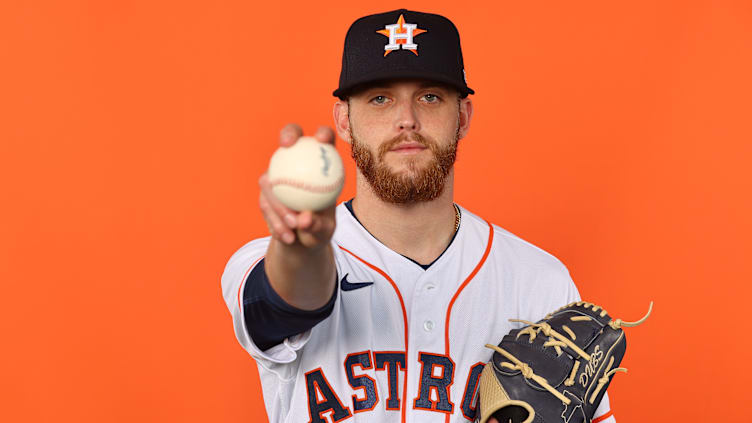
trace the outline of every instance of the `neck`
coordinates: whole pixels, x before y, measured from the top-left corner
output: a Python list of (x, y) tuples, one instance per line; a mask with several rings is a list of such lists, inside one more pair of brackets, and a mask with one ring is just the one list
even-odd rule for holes
[(357, 175), (357, 193), (353, 201), (353, 209), (358, 219), (369, 232), (390, 249), (423, 264), (430, 264), (444, 251), (454, 235), (455, 229), (455, 210), (453, 204), (453, 168), (447, 177), (443, 192), (439, 197), (431, 201), (408, 204), (395, 204), (382, 201), (374, 192), (359, 171)]

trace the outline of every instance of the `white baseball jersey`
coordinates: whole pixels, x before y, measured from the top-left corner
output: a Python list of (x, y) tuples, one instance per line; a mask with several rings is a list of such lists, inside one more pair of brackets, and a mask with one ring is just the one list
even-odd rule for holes
[[(497, 344), (508, 331), (518, 326), (507, 319), (514, 318), (536, 321), (563, 305), (579, 300), (578, 292), (564, 265), (550, 254), (463, 209), (460, 228), (445, 252), (426, 270), (415, 262), (389, 249), (367, 231), (341, 203), (336, 210), (337, 227), (332, 240), (339, 282), (339, 291), (331, 314), (311, 329), (262, 352), (248, 334), (241, 298), (243, 286), (251, 270), (265, 254), (270, 238), (257, 239), (244, 246), (232, 256), (222, 277), (223, 296), (232, 315), (237, 339), (258, 364), (267, 413), (271, 422), (467, 422), (474, 420), (476, 385), (482, 367), (491, 357), (492, 351), (484, 347), (485, 343)], [(607, 395), (596, 413), (600, 421), (612, 422)]]

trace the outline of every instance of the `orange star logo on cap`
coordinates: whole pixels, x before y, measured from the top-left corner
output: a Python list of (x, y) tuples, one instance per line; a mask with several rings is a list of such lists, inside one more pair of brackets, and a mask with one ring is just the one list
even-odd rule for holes
[(384, 58), (393, 51), (401, 49), (410, 50), (417, 56), (418, 54), (417, 49), (418, 45), (414, 41), (414, 37), (428, 31), (426, 30), (417, 28), (417, 24), (406, 23), (403, 15), (401, 13), (396, 24), (386, 25), (384, 29), (376, 31), (378, 33), (388, 37), (390, 42), (385, 47)]

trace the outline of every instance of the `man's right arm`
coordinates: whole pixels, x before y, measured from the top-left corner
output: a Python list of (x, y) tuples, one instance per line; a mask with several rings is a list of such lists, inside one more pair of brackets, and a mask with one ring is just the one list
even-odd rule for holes
[[(304, 334), (333, 312), (337, 296), (336, 268), (331, 240), (335, 227), (335, 206), (314, 213), (310, 211), (298, 212), (288, 209), (273, 196), (266, 173), (259, 180), (261, 190), (259, 205), (271, 236), (248, 243), (231, 257), (222, 276), (222, 286), (224, 299), (233, 317), (233, 323), (238, 341), (252, 356), (280, 363), (288, 363), (296, 358), (295, 352), (305, 344), (307, 336), (295, 337)], [(280, 146), (292, 146), (303, 133), (297, 125), (288, 125), (281, 131)], [(320, 128), (315, 137), (321, 142), (334, 143), (334, 135), (330, 128)], [(284, 348), (266, 352), (289, 338), (291, 342)]]
[[(333, 251), (330, 243), (335, 227), (335, 205), (318, 212), (307, 211), (297, 212), (286, 207), (273, 196), (267, 175), (263, 174), (259, 181), (261, 190), (259, 205), (270, 232), (271, 238), (264, 261), (266, 276), (271, 287), (279, 297), (292, 307), (307, 311), (316, 310), (326, 305), (332, 297), (336, 283), (336, 270)], [(293, 123), (283, 128), (280, 134), (280, 146), (286, 147), (293, 145), (302, 134), (301, 128)], [(335, 139), (333, 131), (326, 127), (320, 127), (315, 136), (320, 142), (333, 144)]]

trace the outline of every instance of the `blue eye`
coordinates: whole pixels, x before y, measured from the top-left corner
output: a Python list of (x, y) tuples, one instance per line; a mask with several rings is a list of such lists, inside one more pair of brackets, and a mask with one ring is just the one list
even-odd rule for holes
[(372, 103), (378, 104), (382, 104), (386, 103), (387, 99), (385, 96), (378, 95), (380, 96), (376, 96), (372, 99), (371, 100)]
[(430, 93), (428, 94), (426, 94), (422, 97), (429, 103), (434, 103), (439, 101), (440, 99), (437, 95)]

